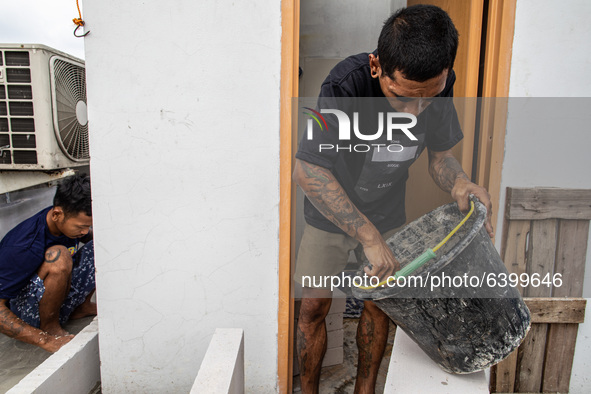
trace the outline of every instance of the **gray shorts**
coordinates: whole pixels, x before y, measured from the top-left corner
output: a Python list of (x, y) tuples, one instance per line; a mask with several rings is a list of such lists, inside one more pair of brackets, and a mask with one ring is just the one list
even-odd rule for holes
[[(306, 224), (298, 251), (294, 276), (294, 281), (300, 284), (304, 283), (302, 279), (305, 276), (320, 278), (319, 277), (333, 276), (340, 275), (346, 267), (350, 252), (355, 250), (357, 256), (362, 256), (362, 249), (359, 241), (345, 234), (339, 234), (327, 232)], [(383, 239), (387, 239), (397, 232), (401, 227), (397, 227), (382, 234)]]

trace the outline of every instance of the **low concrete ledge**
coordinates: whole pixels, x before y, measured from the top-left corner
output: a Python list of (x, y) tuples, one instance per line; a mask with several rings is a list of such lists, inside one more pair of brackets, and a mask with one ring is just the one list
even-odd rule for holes
[(472, 394), (489, 394), (488, 383), (484, 371), (462, 375), (450, 374), (444, 371), (423, 352), (420, 348), (403, 330), (398, 328), (396, 332), (393, 348), (384, 389), (384, 394), (401, 393), (426, 393), (457, 394), (461, 393)]
[(82, 394), (89, 393), (100, 381), (100, 367), (98, 341), (98, 325), (96, 317), (93, 321), (57, 352), (52, 355), (25, 377), (20, 382), (7, 392), (7, 394), (21, 394), (25, 393), (52, 394), (58, 393), (63, 394)]
[(222, 329), (218, 328), (215, 332), (203, 360), (197, 376), (191, 389), (190, 393), (195, 394), (199, 393), (216, 394), (244, 394), (244, 331), (241, 329)]

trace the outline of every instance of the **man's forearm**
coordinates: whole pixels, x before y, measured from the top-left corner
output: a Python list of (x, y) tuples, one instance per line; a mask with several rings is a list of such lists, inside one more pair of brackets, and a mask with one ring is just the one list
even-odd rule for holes
[(432, 178), (441, 189), (447, 192), (451, 192), (458, 179), (462, 179), (470, 182), (470, 180), (455, 157), (448, 151), (446, 152), (433, 152), (429, 151), (429, 172)]
[(371, 241), (374, 237), (380, 236), (375, 227), (355, 206), (351, 201), (342, 187), (331, 172), (328, 169), (305, 162), (297, 159), (294, 174), (294, 178), (308, 198), (323, 215), (346, 233), (364, 244)]
[(43, 347), (43, 346), (47, 341), (48, 335), (40, 330), (25, 323), (10, 310), (6, 304), (6, 300), (0, 300), (0, 332), (10, 337), (21, 341), (27, 343)]

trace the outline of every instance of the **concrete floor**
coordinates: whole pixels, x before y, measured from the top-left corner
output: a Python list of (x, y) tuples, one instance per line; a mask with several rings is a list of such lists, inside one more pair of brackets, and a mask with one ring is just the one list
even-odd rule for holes
[[(49, 357), (52, 354), (36, 346), (21, 342), (0, 334), (0, 394), (5, 393), (16, 384), (24, 377)], [(65, 327), (71, 334), (77, 334), (92, 321), (93, 317), (89, 317), (68, 322)]]
[[(344, 360), (343, 364), (322, 368), (320, 386), (319, 392), (323, 394), (352, 394), (354, 391), (357, 363), (357, 359), (356, 332), (359, 319), (355, 318), (345, 318), (343, 322), (344, 332)], [(392, 351), (392, 346), (394, 341), (395, 333), (393, 324), (391, 322), (389, 333), (388, 342), (383, 360), (381, 364), (376, 386), (376, 394), (383, 394), (385, 385), (388, 367)], [(293, 387), (293, 393), (301, 393), (299, 376), (294, 376)]]

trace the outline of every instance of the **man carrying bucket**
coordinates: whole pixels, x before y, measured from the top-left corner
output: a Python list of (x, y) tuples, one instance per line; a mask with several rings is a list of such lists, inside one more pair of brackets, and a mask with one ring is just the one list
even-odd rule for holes
[[(386, 21), (379, 38), (377, 51), (352, 56), (339, 63), (322, 83), (318, 106), (345, 98), (375, 97), (387, 100), (390, 111), (413, 115), (420, 122), (431, 111), (430, 119), (438, 119), (422, 131), (403, 133), (403, 127), (391, 134), (383, 133), (382, 140), (367, 142), (363, 136), (353, 135), (344, 147), (336, 132), (316, 132), (302, 138), (297, 154), (293, 178), (306, 194), (305, 207), (306, 225), (298, 253), (295, 278), (301, 284), (303, 275), (323, 277), (338, 275), (344, 268), (350, 251), (361, 245), (370, 265), (364, 269), (368, 276), (376, 276), (383, 280), (400, 269), (400, 265), (384, 240), (395, 232), (406, 220), (404, 211), (405, 187), (409, 167), (426, 147), (429, 155), (429, 173), (440, 188), (452, 194), (462, 212), (469, 208), (469, 195), (473, 194), (487, 207), (489, 218), (485, 226), (491, 238), (494, 232), (490, 223), (491, 205), (487, 191), (470, 180), (450, 151), (463, 137), (453, 106), (431, 105), (431, 97), (452, 97), (455, 78), (453, 67), (458, 44), (458, 34), (449, 16), (439, 7), (418, 5), (399, 10)], [(326, 329), (324, 320), (331, 305), (331, 290), (325, 287), (304, 287), (297, 330), (297, 345), (302, 393), (318, 392), (322, 359), (326, 350)], [(365, 301), (357, 332), (359, 355), (355, 393), (374, 393), (377, 375), (388, 337), (389, 318), (370, 301)], [(335, 122), (337, 111), (315, 112), (321, 116), (328, 130), (337, 129), (341, 124)], [(395, 145), (400, 149), (389, 149)]]

